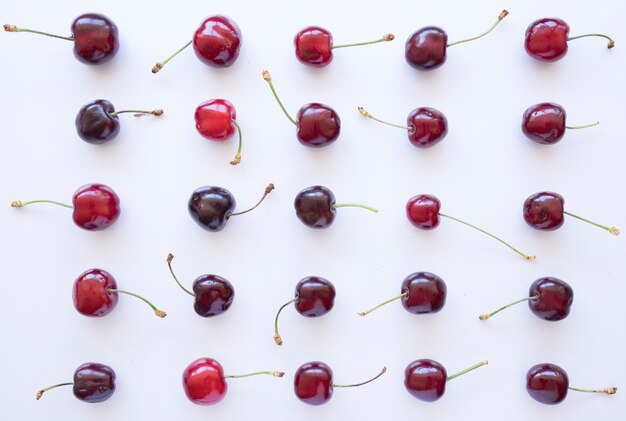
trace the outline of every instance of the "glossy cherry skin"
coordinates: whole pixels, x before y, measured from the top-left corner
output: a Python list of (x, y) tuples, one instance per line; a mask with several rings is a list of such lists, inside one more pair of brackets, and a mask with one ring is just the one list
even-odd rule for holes
[(566, 113), (563, 107), (555, 103), (541, 103), (529, 107), (524, 113), (522, 123), (522, 132), (530, 139), (541, 144), (553, 144), (559, 142), (564, 136), (566, 125)]
[(86, 230), (93, 231), (97, 231), (104, 230), (115, 222), (119, 217), (121, 211), (119, 198), (115, 192), (108, 186), (101, 184), (88, 184), (79, 188), (73, 195), (73, 220), (76, 225)]
[(87, 64), (100, 64), (109, 60), (116, 54), (119, 49), (118, 29), (111, 19), (101, 14), (92, 13), (88, 13), (80, 16), (75, 19), (71, 26), (71, 30), (74, 41), (74, 55), (80, 61)]
[(564, 220), (564, 200), (562, 196), (553, 192), (539, 192), (528, 197), (523, 204), (523, 213), (524, 219), (528, 225), (537, 230), (552, 231), (562, 227)]
[(296, 56), (301, 63), (315, 67), (323, 67), (328, 65), (333, 59), (332, 47), (333, 41), (332, 34), (326, 29), (316, 26), (310, 26), (297, 33), (294, 39), (295, 50)]
[(110, 273), (101, 269), (94, 268), (83, 272), (75, 281), (73, 287), (73, 302), (76, 309), (79, 313), (89, 317), (102, 317), (110, 313), (116, 307), (119, 298), (117, 292), (111, 293), (107, 292), (108, 289), (117, 289), (116, 281)]
[(336, 295), (335, 287), (331, 282), (323, 278), (315, 276), (308, 276), (299, 281), (295, 289), (295, 295), (297, 299), (294, 303), (297, 312), (306, 317), (318, 317), (327, 313), (333, 308)]
[(545, 277), (538, 279), (532, 283), (529, 292), (529, 297), (538, 296), (538, 299), (528, 301), (529, 308), (539, 318), (549, 321), (558, 321), (564, 319), (569, 315), (573, 299), (573, 290), (571, 286), (565, 282), (557, 278), (551, 277)]
[(335, 196), (329, 189), (323, 186), (311, 186), (300, 191), (297, 195), (294, 202), (294, 206), (296, 210), (296, 214), (300, 221), (309, 227), (319, 229), (329, 227), (334, 221), (336, 214), (336, 210), (331, 207), (335, 202)]
[(206, 274), (196, 278), (193, 284), (193, 290), (195, 297), (194, 309), (199, 316), (206, 317), (210, 317), (220, 315), (229, 309), (234, 299), (234, 289), (231, 283), (227, 280), (217, 275), (210, 275)]
[(196, 108), (195, 115), (196, 129), (202, 136), (208, 139), (218, 141), (223, 141), (233, 136), (235, 132), (235, 127), (232, 121), (236, 119), (236, 111), (232, 103), (223, 99), (212, 99), (201, 104)]
[(326, 105), (318, 103), (308, 103), (301, 107), (297, 114), (296, 118), (298, 123), (297, 137), (301, 144), (310, 147), (317, 148), (327, 146), (335, 142), (340, 133), (341, 123), (338, 114), (330, 107)]
[(227, 391), (227, 384), (224, 378), (223, 368), (216, 360), (209, 358), (201, 358), (194, 361), (187, 366), (183, 373), (183, 388), (187, 396), (190, 401), (199, 405), (211, 405), (220, 402), (224, 397)]
[(430, 230), (435, 228), (440, 224), (439, 212), (441, 205), (439, 199), (433, 195), (425, 194), (421, 194), (413, 197), (406, 203), (406, 213), (407, 217), (412, 224), (418, 228), (425, 230)]
[(401, 299), (403, 307), (409, 312), (415, 314), (435, 313), (441, 310), (445, 304), (447, 292), (447, 288), (445, 282), (437, 275), (427, 272), (416, 272), (407, 276), (404, 280), (401, 287), (401, 293), (409, 294)]
[(419, 148), (430, 148), (444, 139), (448, 131), (448, 125), (446, 117), (439, 111), (433, 108), (426, 107), (423, 107), (412, 110), (407, 119), (407, 125), (410, 129), (408, 132), (409, 141), (415, 146)]
[(192, 193), (188, 203), (188, 209), (191, 216), (200, 226), (206, 230), (214, 232), (220, 231), (225, 227), (230, 215), (236, 207), (236, 202), (234, 196), (227, 190), (221, 187), (209, 186), (205, 186), (197, 189)]
[(526, 32), (524, 45), (527, 53), (532, 57), (541, 61), (551, 62), (558, 61), (566, 55), (568, 48), (567, 40), (569, 33), (569, 27), (563, 20), (554, 18), (544, 18), (535, 21), (529, 25)]
[(447, 57), (446, 53), (448, 41), (448, 37), (446, 32), (439, 27), (423, 27), (411, 35), (408, 39), (405, 45), (405, 57), (408, 64), (419, 70), (426, 71), (436, 69), (445, 63)]
[(103, 364), (90, 362), (83, 364), (76, 369), (73, 378), (73, 392), (76, 398), (82, 401), (90, 403), (96, 403), (105, 401), (113, 395), (116, 387), (115, 383), (116, 375), (112, 368)]
[(89, 143), (94, 144), (102, 144), (114, 138), (120, 132), (120, 124), (119, 119), (116, 115), (112, 115), (115, 111), (113, 104), (106, 100), (99, 99), (82, 106), (75, 119), (75, 127), (80, 138)]
[(542, 403), (551, 405), (561, 403), (566, 397), (568, 392), (569, 380), (567, 373), (560, 367), (554, 364), (548, 363), (542, 363), (534, 366), (529, 369), (526, 376), (526, 389), (530, 396), (537, 401)]
[(237, 24), (226, 16), (217, 15), (206, 18), (195, 32), (193, 38), (193, 48), (198, 58), (204, 63), (213, 67), (229, 67), (235, 62), (239, 55), (242, 42), (242, 34)]
[(332, 381), (333, 383), (333, 373), (330, 367), (324, 362), (314, 361), (303, 364), (297, 370), (294, 379), (294, 391), (297, 397), (303, 402), (312, 405), (321, 405), (329, 401), (333, 394)]
[(413, 396), (423, 401), (430, 402), (438, 400), (445, 393), (445, 389), (447, 378), (447, 373), (445, 367), (436, 361), (429, 359), (419, 359), (410, 363), (405, 370), (405, 386), (408, 392)]

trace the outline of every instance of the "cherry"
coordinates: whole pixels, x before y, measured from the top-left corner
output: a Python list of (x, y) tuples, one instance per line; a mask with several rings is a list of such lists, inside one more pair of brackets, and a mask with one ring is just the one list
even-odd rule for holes
[(196, 56), (204, 63), (212, 67), (230, 67), (238, 58), (242, 42), (242, 37), (241, 30), (235, 22), (226, 16), (221, 15), (209, 16), (204, 20), (195, 32), (191, 41), (178, 50), (171, 56), (162, 62), (157, 62), (152, 69), (152, 73), (158, 73), (163, 67), (168, 62), (181, 52), (192, 44)]
[(118, 294), (121, 293), (133, 296), (140, 299), (150, 306), (157, 316), (162, 318), (166, 317), (166, 313), (156, 307), (146, 299), (136, 294), (123, 290), (118, 289), (115, 278), (108, 272), (101, 269), (93, 268), (82, 273), (75, 281), (73, 287), (73, 300), (74, 306), (79, 313), (89, 317), (102, 317), (108, 314), (116, 307), (119, 298)]
[(608, 40), (607, 48), (612, 49), (615, 43), (610, 37), (600, 34), (587, 34), (573, 37), (569, 37), (569, 25), (561, 19), (553, 18), (542, 18), (531, 23), (526, 30), (524, 45), (527, 53), (532, 57), (541, 61), (551, 62), (558, 61), (566, 55), (568, 48), (568, 41), (585, 37), (602, 37)]
[(296, 196), (294, 203), (296, 214), (300, 221), (311, 228), (319, 229), (329, 227), (334, 221), (336, 214), (336, 208), (345, 207), (357, 207), (369, 210), (377, 214), (377, 209), (367, 206), (351, 203), (339, 204), (335, 203), (335, 197), (331, 190), (323, 186), (311, 186), (300, 191)]
[(573, 299), (573, 290), (571, 286), (565, 282), (557, 278), (551, 277), (543, 277), (534, 281), (530, 287), (529, 296), (502, 307), (492, 313), (484, 314), (479, 317), (480, 320), (486, 320), (503, 310), (516, 304), (527, 301), (530, 309), (536, 316), (544, 320), (551, 321), (558, 321), (564, 319), (569, 315)]
[(39, 400), (45, 392), (58, 387), (65, 386), (73, 386), (73, 392), (76, 398), (82, 401), (90, 403), (96, 403), (105, 401), (111, 397), (115, 390), (115, 383), (116, 375), (113, 369), (105, 364), (90, 362), (80, 365), (76, 370), (73, 377), (73, 382), (62, 383), (47, 387), (37, 392), (36, 399)]
[(329, 145), (336, 141), (340, 133), (341, 123), (338, 114), (329, 106), (319, 103), (309, 103), (302, 106), (298, 112), (295, 121), (289, 114), (280, 100), (273, 85), (271, 77), (268, 71), (264, 69), (263, 77), (268, 83), (275, 98), (286, 117), (297, 127), (297, 137), (300, 143), (306, 146), (315, 148), (324, 147)]
[(374, 381), (386, 372), (386, 368), (383, 368), (379, 374), (372, 378), (361, 383), (348, 385), (339, 385), (333, 383), (333, 373), (330, 367), (325, 363), (318, 361), (313, 361), (301, 365), (297, 370), (294, 379), (294, 391), (297, 397), (303, 402), (312, 405), (321, 405), (329, 401), (333, 394), (333, 389), (339, 387), (358, 387)]
[(401, 287), (401, 294), (374, 307), (364, 312), (358, 312), (359, 315), (364, 316), (381, 307), (396, 300), (401, 300), (402, 305), (409, 313), (418, 314), (436, 313), (440, 311), (445, 304), (447, 293), (447, 287), (443, 279), (433, 273), (425, 272), (416, 272), (407, 276), (403, 281)]
[(448, 125), (446, 117), (439, 111), (433, 108), (427, 107), (416, 108), (409, 113), (406, 126), (389, 123), (374, 117), (362, 107), (358, 107), (359, 112), (366, 117), (390, 126), (403, 129), (407, 131), (408, 138), (412, 145), (419, 148), (429, 148), (438, 143), (446, 137), (448, 130)]
[(196, 129), (202, 136), (208, 139), (218, 141), (224, 141), (233, 136), (236, 128), (239, 135), (239, 144), (237, 152), (234, 159), (229, 163), (236, 166), (241, 160), (242, 138), (241, 129), (236, 120), (236, 111), (232, 103), (223, 99), (212, 99), (201, 104), (196, 108), (195, 115)]
[(111, 102), (101, 99), (97, 99), (81, 107), (76, 117), (75, 122), (76, 129), (79, 137), (88, 143), (95, 144), (102, 144), (114, 138), (119, 133), (120, 125), (118, 115), (124, 113), (132, 113), (137, 117), (147, 114), (158, 116), (163, 115), (163, 110), (157, 109), (152, 111), (132, 110), (115, 111), (115, 109)]
[(439, 216), (444, 217), (455, 221), (475, 229), (495, 239), (526, 259), (529, 260), (535, 260), (535, 256), (526, 255), (503, 240), (488, 232), (471, 224), (454, 217), (441, 213), (440, 210), (441, 204), (438, 198), (433, 195), (427, 194), (422, 194), (411, 197), (406, 205), (406, 215), (410, 222), (416, 227), (425, 230), (431, 230), (435, 228), (439, 225), (440, 221)]
[(616, 236), (621, 232), (615, 227), (611, 227), (605, 226), (581, 217), (564, 210), (564, 198), (557, 193), (545, 191), (533, 194), (526, 199), (523, 205), (523, 216), (528, 225), (535, 229), (545, 231), (552, 231), (561, 227), (564, 222), (564, 215), (568, 215), (601, 228)]
[(251, 211), (257, 207), (274, 188), (274, 185), (270, 183), (266, 188), (263, 195), (257, 204), (247, 210), (235, 213), (233, 211), (237, 205), (233, 195), (227, 190), (221, 187), (209, 186), (200, 187), (193, 192), (188, 203), (188, 209), (191, 216), (201, 227), (208, 231), (216, 232), (222, 230), (231, 216), (236, 216), (244, 214)]
[(540, 103), (529, 107), (524, 113), (522, 121), (522, 132), (530, 139), (541, 144), (553, 144), (559, 142), (563, 137), (566, 129), (579, 129), (594, 126), (600, 124), (597, 121), (592, 123), (580, 126), (566, 126), (566, 113), (563, 107), (555, 103)]
[(301, 63), (314, 67), (323, 67), (328, 65), (333, 59), (333, 49), (373, 44), (388, 41), (392, 41), (396, 37), (392, 34), (385, 34), (382, 38), (372, 41), (353, 44), (337, 45), (333, 45), (333, 38), (331, 33), (326, 29), (316, 26), (310, 26), (303, 29), (297, 33), (294, 39), (295, 50), (296, 56)]
[(234, 289), (231, 283), (224, 278), (217, 275), (207, 274), (202, 275), (196, 278), (192, 286), (193, 292), (190, 291), (181, 284), (173, 271), (171, 263), (174, 257), (170, 252), (167, 258), (167, 263), (171, 274), (175, 281), (182, 290), (195, 298), (194, 309), (199, 316), (206, 317), (211, 317), (219, 315), (223, 313), (229, 309), (234, 299)]
[(488, 364), (486, 360), (453, 375), (448, 376), (445, 367), (438, 362), (430, 359), (419, 359), (410, 363), (405, 370), (405, 386), (408, 392), (417, 399), (428, 402), (433, 402), (441, 398), (445, 392), (447, 382), (468, 372)]
[(500, 14), (495, 24), (487, 31), (480, 35), (452, 43), (448, 43), (448, 38), (447, 34), (443, 29), (432, 26), (422, 28), (413, 33), (407, 40), (405, 46), (405, 56), (407, 63), (416, 69), (426, 71), (436, 69), (445, 63), (446, 59), (447, 48), (451, 46), (475, 40), (488, 34), (508, 15), (508, 11), (504, 10)]
[(225, 376), (221, 365), (216, 360), (209, 358), (199, 358), (188, 365), (183, 372), (183, 388), (189, 400), (194, 403), (200, 405), (211, 405), (220, 402), (226, 394), (227, 390), (227, 384), (225, 379), (246, 377), (264, 374), (271, 375), (275, 377), (283, 377), (284, 373), (279, 371), (268, 371), (258, 372), (242, 375), (235, 375)]
[(600, 390), (595, 390), (581, 389), (569, 386), (569, 379), (567, 374), (564, 369), (555, 364), (547, 363), (543, 363), (535, 365), (529, 369), (526, 375), (526, 389), (530, 396), (538, 402), (551, 405), (560, 403), (565, 399), (569, 390), (591, 393), (602, 393), (611, 395), (617, 393), (617, 387), (612, 387)]
[(278, 331), (278, 320), (281, 313), (284, 308), (293, 303), (296, 311), (305, 317), (311, 318), (321, 316), (327, 314), (333, 307), (336, 294), (334, 285), (329, 281), (321, 277), (315, 276), (309, 276), (300, 280), (297, 284), (295, 290), (295, 297), (280, 307), (275, 318), (274, 328), (275, 330), (274, 339), (277, 345), (282, 345), (283, 341)]
[(101, 64), (111, 59), (117, 52), (119, 48), (118, 29), (111, 19), (101, 14), (92, 13), (89, 13), (78, 16), (74, 21), (71, 26), (72, 35), (68, 37), (56, 35), (35, 30), (20, 28), (13, 25), (5, 24), (3, 29), (8, 32), (27, 32), (66, 40), (74, 42), (74, 55), (80, 61), (87, 64)]
[(65, 207), (73, 210), (73, 220), (76, 225), (88, 231), (100, 231), (112, 225), (118, 218), (120, 214), (120, 206), (119, 199), (115, 192), (109, 187), (104, 184), (88, 184), (81, 187), (74, 193), (72, 201), (74, 206), (50, 200), (35, 200), (26, 202), (18, 201), (12, 201), (11, 206), (15, 208), (20, 208), (35, 203), (49, 203)]

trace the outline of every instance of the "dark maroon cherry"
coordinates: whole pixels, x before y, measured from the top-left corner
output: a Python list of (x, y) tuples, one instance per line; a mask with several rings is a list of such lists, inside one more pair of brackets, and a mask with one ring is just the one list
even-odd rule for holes
[(566, 113), (563, 107), (555, 103), (540, 103), (529, 107), (524, 113), (522, 121), (522, 132), (530, 139), (541, 144), (553, 144), (559, 142), (563, 137), (566, 129), (579, 129), (594, 126), (600, 124), (597, 121), (589, 124), (578, 126), (566, 126)]
[(617, 236), (621, 232), (615, 227), (605, 226), (589, 220), (564, 210), (564, 199), (559, 193), (545, 191), (533, 194), (526, 199), (523, 205), (523, 215), (524, 219), (529, 226), (535, 229), (545, 231), (552, 231), (561, 227), (564, 222), (564, 215), (568, 215), (575, 218), (594, 225), (607, 231), (611, 234)]
[(195, 115), (196, 129), (202, 136), (208, 139), (221, 142), (226, 140), (233, 136), (236, 128), (239, 134), (239, 143), (238, 150), (235, 157), (229, 164), (234, 165), (239, 164), (241, 160), (242, 140), (242, 136), (240, 127), (236, 120), (236, 111), (232, 103), (223, 99), (212, 99), (201, 104), (196, 108)]
[(76, 369), (73, 378), (73, 382), (56, 384), (43, 389), (37, 392), (36, 399), (39, 400), (45, 392), (58, 387), (65, 386), (73, 386), (73, 392), (76, 398), (82, 401), (90, 403), (96, 403), (105, 401), (113, 395), (116, 387), (115, 383), (116, 375), (112, 368), (106, 365), (99, 363), (90, 362), (83, 364)]
[(74, 206), (50, 200), (35, 200), (26, 202), (18, 201), (11, 202), (11, 206), (15, 208), (20, 208), (33, 203), (49, 203), (65, 207), (73, 210), (73, 220), (76, 225), (86, 230), (93, 231), (100, 231), (112, 225), (118, 218), (120, 214), (120, 206), (119, 199), (115, 192), (108, 186), (101, 184), (88, 184), (81, 187), (74, 193), (72, 201)]
[(410, 222), (418, 228), (425, 230), (430, 230), (436, 228), (440, 222), (440, 216), (450, 219), (477, 230), (493, 238), (506, 246), (521, 256), (528, 260), (535, 260), (535, 256), (526, 255), (498, 237), (486, 231), (460, 219), (441, 213), (440, 210), (441, 205), (439, 199), (433, 195), (427, 194), (422, 194), (411, 197), (406, 205), (406, 215)]
[(508, 15), (507, 11), (503, 10), (500, 14), (495, 24), (486, 32), (478, 36), (448, 44), (448, 38), (447, 34), (443, 29), (433, 26), (425, 27), (418, 30), (411, 35), (407, 40), (405, 46), (405, 57), (408, 64), (419, 70), (426, 71), (436, 69), (445, 63), (446, 59), (447, 48), (454, 45), (474, 40), (482, 37), (486, 35), (494, 29), (502, 19)]
[(231, 216), (235, 216), (244, 214), (256, 208), (274, 188), (274, 185), (270, 183), (265, 189), (263, 196), (256, 205), (247, 210), (235, 213), (233, 212), (236, 206), (236, 202), (234, 196), (225, 188), (213, 186), (206, 186), (196, 189), (192, 194), (188, 203), (188, 209), (191, 216), (201, 227), (208, 231), (216, 232), (222, 230)]
[(352, 203), (340, 204), (335, 203), (335, 197), (331, 190), (323, 186), (311, 186), (300, 191), (295, 197), (294, 205), (298, 219), (307, 226), (318, 229), (329, 227), (334, 221), (336, 214), (336, 208), (343, 207), (358, 207), (366, 209), (376, 213), (377, 209), (367, 206)]
[(614, 42), (610, 37), (600, 34), (587, 34), (573, 37), (569, 37), (570, 26), (561, 19), (553, 18), (542, 18), (531, 23), (526, 30), (524, 45), (527, 53), (532, 57), (540, 61), (551, 62), (557, 61), (564, 57), (568, 50), (568, 41), (580, 38), (595, 36), (602, 37), (608, 40), (607, 48), (614, 48)]
[(564, 319), (569, 315), (573, 299), (573, 290), (571, 286), (565, 282), (557, 278), (551, 277), (544, 277), (538, 279), (531, 284), (529, 292), (529, 296), (502, 307), (491, 313), (481, 315), (479, 320), (486, 320), (503, 310), (516, 304), (528, 301), (528, 305), (531, 311), (538, 317), (544, 320), (551, 321), (558, 321)]
[(171, 263), (174, 257), (170, 252), (167, 258), (168, 267), (174, 279), (180, 288), (187, 293), (195, 298), (194, 309), (199, 316), (206, 317), (211, 317), (219, 315), (223, 313), (229, 309), (234, 299), (234, 289), (231, 283), (221, 276), (210, 274), (205, 274), (196, 278), (192, 286), (193, 292), (190, 291), (181, 284), (173, 271)]
[(74, 55), (80, 61), (87, 64), (101, 64), (111, 59), (117, 52), (119, 48), (118, 28), (109, 18), (101, 14), (92, 13), (89, 13), (78, 16), (71, 25), (72, 36), (68, 37), (56, 35), (30, 29), (18, 28), (14, 25), (4, 24), (4, 30), (8, 32), (28, 32), (70, 41), (74, 42)]
[(581, 389), (569, 386), (569, 379), (565, 370), (555, 364), (547, 363), (544, 363), (535, 365), (529, 369), (526, 375), (526, 387), (527, 391), (532, 398), (541, 403), (552, 405), (561, 403), (566, 397), (569, 390), (591, 393), (602, 393), (611, 395), (616, 393), (617, 388), (613, 387), (600, 390)]
[(275, 329), (274, 339), (277, 345), (282, 345), (283, 341), (278, 331), (278, 320), (281, 313), (284, 308), (293, 303), (297, 312), (306, 317), (310, 318), (322, 316), (329, 312), (333, 307), (336, 294), (334, 285), (329, 281), (321, 277), (315, 276), (309, 276), (300, 280), (297, 284), (295, 290), (295, 297), (280, 307), (276, 315), (274, 327)]
[(239, 56), (242, 42), (242, 34), (240, 29), (236, 23), (228, 17), (219, 15), (209, 17), (204, 20), (195, 32), (191, 41), (177, 51), (171, 56), (162, 62), (157, 62), (152, 69), (152, 73), (156, 73), (160, 71), (164, 65), (189, 46), (193, 44), (193, 48), (196, 55), (202, 62), (212, 67), (224, 68), (232, 66)]
[(341, 387), (355, 387), (364, 385), (373, 381), (380, 377), (387, 371), (384, 367), (379, 374), (372, 378), (362, 383), (347, 385), (338, 385), (333, 383), (333, 373), (330, 367), (325, 363), (318, 361), (313, 361), (303, 364), (298, 368), (294, 377), (294, 391), (298, 399), (305, 403), (316, 406), (324, 404), (332, 398), (334, 388)]
[(445, 392), (447, 382), (468, 372), (480, 367), (488, 364), (488, 361), (483, 361), (471, 367), (448, 377), (445, 367), (438, 362), (430, 359), (419, 359), (410, 363), (405, 370), (405, 386), (408, 392), (416, 398), (426, 402), (433, 402), (441, 398)]

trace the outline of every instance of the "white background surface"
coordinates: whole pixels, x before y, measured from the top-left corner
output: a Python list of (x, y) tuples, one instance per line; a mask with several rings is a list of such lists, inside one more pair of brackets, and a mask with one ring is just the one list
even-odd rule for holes
[[(613, 397), (571, 394), (563, 404), (552, 407), (534, 402), (525, 392), (525, 372), (537, 362), (556, 362), (568, 371), (572, 385), (586, 387), (626, 386), (624, 312), (625, 240), (571, 219), (556, 233), (530, 230), (521, 217), (521, 204), (528, 195), (546, 188), (563, 194), (567, 210), (626, 229), (623, 125), (626, 57), (625, 4), (616, 0), (597, 3), (579, 1), (471, 2), (335, 2), (234, 1), (217, 4), (111, 0), (92, 10), (82, 2), (5, 2), (1, 21), (67, 35), (73, 18), (91, 10), (108, 14), (119, 26), (121, 51), (108, 65), (91, 67), (74, 60), (71, 43), (24, 34), (1, 34), (2, 134), (0, 206), (2, 271), (0, 373), (0, 419), (186, 420), (456, 419), (567, 420), (615, 419), (626, 410), (623, 390)], [(242, 29), (244, 39), (239, 61), (226, 71), (207, 68), (188, 50), (154, 76), (149, 69), (188, 40), (204, 17), (218, 13), (229, 15)], [(67, 209), (41, 206), (15, 210), (7, 206), (14, 199), (49, 198), (68, 201), (80, 184), (103, 181), (121, 196), (122, 216), (111, 229), (94, 234), (76, 228)], [(156, 319), (142, 303), (123, 296), (115, 312), (100, 320), (81, 317), (71, 305), (71, 285), (80, 273), (95, 266), (111, 271), (120, 287), (144, 294), (169, 313), (165, 320)], [(297, 143), (293, 126), (283, 117), (260, 73), (267, 68), (291, 114), (308, 101), (331, 104), (343, 119), (341, 137), (330, 149), (310, 150)], [(218, 406), (202, 407), (188, 403), (181, 386), (181, 372), (188, 363), (201, 356), (216, 357), (231, 375), (270, 368), (288, 372), (283, 380), (263, 377), (229, 381), (228, 395)], [(573, 34), (604, 31), (616, 38), (616, 49), (607, 52), (601, 39), (577, 40), (561, 62), (544, 65), (529, 58), (522, 48), (524, 31), (531, 20), (555, 15), (569, 22)], [(232, 191), (241, 210), (254, 202), (270, 180), (277, 188), (257, 212), (234, 219), (218, 234), (203, 231), (189, 218), (186, 207), (189, 194), (200, 185), (220, 185)], [(447, 30), (451, 42), (486, 30), (504, 6), (512, 13), (488, 38), (451, 48), (446, 65), (430, 73), (416, 72), (404, 61), (404, 40), (419, 27), (435, 24)], [(537, 319), (523, 304), (484, 324), (476, 316), (527, 294), (531, 281), (550, 274), (568, 281), (576, 292), (570, 317), (553, 324)], [(74, 132), (74, 117), (81, 105), (97, 98), (110, 99), (117, 108), (165, 108), (162, 119), (123, 117), (121, 134), (106, 147), (83, 143)], [(448, 283), (448, 302), (437, 316), (412, 316), (398, 302), (362, 319), (354, 313), (397, 294), (404, 276), (419, 269), (434, 272)], [(339, 384), (366, 379), (386, 364), (389, 372), (378, 381), (360, 389), (338, 390), (327, 406), (309, 407), (293, 396), (292, 376), (299, 364), (316, 359), (329, 363)], [(235, 151), (235, 139), (221, 145), (203, 140), (194, 130), (194, 107), (212, 97), (232, 100), (245, 136), (243, 163), (235, 169), (227, 164)], [(188, 287), (200, 273), (218, 273), (233, 282), (237, 294), (232, 308), (220, 318), (202, 319), (193, 312), (192, 300), (171, 281), (164, 259), (171, 250), (179, 277)], [(417, 193), (434, 193), (442, 200), (442, 211), (490, 229), (539, 259), (530, 264), (487, 237), (445, 219), (435, 232), (416, 231), (403, 216), (406, 200)], [(297, 30), (314, 23), (330, 29), (337, 44), (373, 39), (389, 31), (398, 36), (394, 43), (336, 51), (334, 63), (322, 70), (304, 67), (294, 57), (292, 39)], [(281, 317), (282, 349), (272, 343), (272, 321), (278, 307), (292, 297), (296, 281), (307, 275), (322, 275), (336, 284), (336, 309), (320, 319), (304, 319), (291, 308)], [(119, 385), (113, 399), (90, 406), (74, 399), (70, 389), (52, 391), (37, 403), (33, 397), (37, 388), (70, 379), (75, 368), (86, 360), (107, 363), (117, 371)], [(451, 383), (442, 400), (430, 405), (412, 398), (403, 387), (403, 370), (409, 362), (426, 356), (442, 362), (451, 374), (486, 358), (491, 364)], [(545, 148), (524, 138), (519, 127), (522, 113), (530, 104), (552, 100), (565, 106), (571, 125), (601, 120), (600, 127), (569, 133), (560, 144)], [(357, 201), (379, 207), (378, 215), (356, 209), (341, 209), (331, 229), (313, 232), (295, 218), (292, 202), (298, 190), (313, 184), (328, 185), (340, 201)], [(381, 118), (402, 122), (416, 106), (433, 106), (449, 119), (449, 136), (431, 151), (412, 148), (403, 133), (362, 118), (355, 109), (360, 104)]]

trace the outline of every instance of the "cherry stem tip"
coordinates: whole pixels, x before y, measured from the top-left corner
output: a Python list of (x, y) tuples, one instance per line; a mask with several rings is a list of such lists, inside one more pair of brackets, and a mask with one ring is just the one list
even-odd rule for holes
[(7, 32), (17, 32), (20, 30), (14, 25), (8, 24), (4, 24), (4, 30)]

